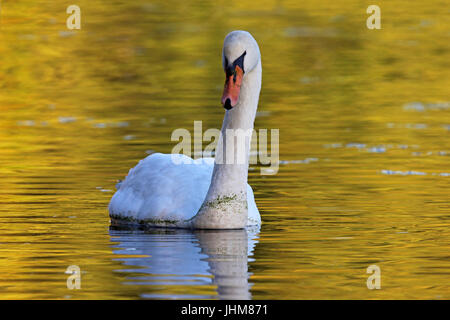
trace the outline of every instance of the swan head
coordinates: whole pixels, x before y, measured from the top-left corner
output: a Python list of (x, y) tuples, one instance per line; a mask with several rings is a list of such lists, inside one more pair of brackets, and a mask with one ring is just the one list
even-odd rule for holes
[(222, 99), (222, 103), (225, 109), (229, 110), (236, 106), (239, 101), (240, 89), (245, 75), (252, 71), (257, 66), (260, 59), (260, 53), (258, 45), (256, 41), (250, 33), (245, 31), (233, 31), (226, 36), (224, 42), (222, 54), (222, 60), (223, 66), (226, 76), (226, 80)]

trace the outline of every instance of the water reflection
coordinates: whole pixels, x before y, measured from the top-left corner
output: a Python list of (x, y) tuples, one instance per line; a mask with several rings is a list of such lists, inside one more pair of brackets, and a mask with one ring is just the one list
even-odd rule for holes
[[(189, 233), (110, 231), (107, 207), (116, 185), (138, 161), (153, 152), (170, 153), (176, 143), (171, 138), (172, 131), (183, 127), (193, 133), (193, 120), (203, 120), (203, 131), (221, 126), (224, 110), (219, 106), (224, 80), (220, 54), (225, 34), (235, 29), (249, 30), (260, 43), (263, 65), (263, 82), (255, 129), (279, 128), (280, 171), (274, 176), (260, 175), (260, 166), (250, 167), (249, 178), (264, 225), (250, 264), (253, 299), (449, 299), (450, 287), (449, 231), (450, 141), (449, 15), (441, 1), (382, 1), (382, 30), (367, 30), (364, 1), (266, 1), (259, 7), (251, 0), (220, 2), (198, 0), (176, 1), (171, 0), (133, 1), (77, 0), (82, 10), (82, 30), (67, 33), (65, 8), (61, 1), (2, 1), (0, 32), (0, 299), (61, 299), (69, 295), (74, 299), (127, 299), (139, 297), (218, 297), (217, 287), (230, 278), (213, 276), (209, 269), (221, 275), (209, 248), (200, 243), (201, 235)], [(83, 273), (82, 290), (67, 290), (64, 271), (71, 264), (79, 265)], [(382, 269), (382, 290), (368, 290), (366, 268), (375, 263)]]
[[(259, 230), (198, 230), (194, 231), (178, 229), (167, 229), (129, 230), (122, 228), (110, 227), (111, 241), (118, 243), (114, 248), (114, 253), (122, 257), (115, 259), (121, 261), (126, 268), (116, 271), (126, 273), (126, 285), (146, 286), (145, 289), (139, 289), (141, 298), (187, 298), (252, 299), (249, 278), (248, 263), (251, 259), (257, 240)], [(187, 285), (194, 287), (199, 286), (198, 294), (191, 294), (187, 295), (177, 290)], [(212, 285), (215, 287), (215, 293), (204, 290)]]

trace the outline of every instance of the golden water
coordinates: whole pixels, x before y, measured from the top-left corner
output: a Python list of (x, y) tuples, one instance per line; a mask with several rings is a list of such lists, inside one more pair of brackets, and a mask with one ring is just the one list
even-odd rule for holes
[[(0, 299), (181, 298), (331, 299), (450, 299), (450, 233), (449, 229), (450, 145), (450, 13), (447, 1), (380, 1), (382, 30), (366, 29), (366, 2), (353, 0), (321, 1), (224, 1), (120, 1), (78, 0), (82, 15), (82, 30), (70, 31), (66, 29), (66, 1), (1, 1), (0, 26)], [(221, 67), (221, 47), (224, 36), (233, 29), (249, 30), (260, 43), (263, 66), (263, 83), (256, 128), (280, 129), (280, 169), (277, 175), (260, 176), (258, 165), (251, 169), (249, 177), (263, 221), (260, 232), (207, 232), (110, 230), (107, 206), (117, 180), (149, 152), (170, 152), (175, 143), (169, 138), (175, 128), (193, 129), (193, 120), (203, 120), (203, 128), (220, 128), (224, 111), (219, 102), (225, 76)], [(78, 265), (82, 270), (81, 289), (67, 290), (65, 269), (70, 265)], [(368, 290), (366, 267), (375, 264), (381, 268), (381, 290)]]

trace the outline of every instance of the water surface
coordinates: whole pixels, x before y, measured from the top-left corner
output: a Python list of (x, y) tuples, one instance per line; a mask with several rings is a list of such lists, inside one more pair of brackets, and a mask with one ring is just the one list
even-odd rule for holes
[[(0, 27), (0, 299), (166, 299), (177, 298), (332, 299), (448, 299), (450, 290), (449, 228), (450, 142), (449, 10), (447, 1), (381, 3), (382, 30), (366, 29), (366, 5), (359, 1), (266, 1), (257, 6), (249, 0), (230, 3), (199, 1), (81, 1), (82, 30), (67, 31), (65, 1), (2, 1)], [(176, 127), (193, 131), (194, 120), (203, 120), (203, 128), (220, 128), (224, 110), (219, 104), (225, 76), (221, 67), (221, 48), (224, 36), (234, 29), (250, 30), (261, 46), (263, 73), (263, 85), (255, 128), (280, 129), (280, 169), (276, 175), (260, 175), (260, 165), (252, 166), (249, 177), (263, 221), (260, 231), (194, 232), (167, 230), (110, 230), (107, 206), (117, 180), (122, 179), (133, 165), (152, 152), (170, 152), (176, 143), (169, 138)], [(82, 272), (81, 290), (67, 290), (65, 269), (70, 265), (78, 265)], [(368, 290), (366, 268), (374, 263), (381, 268), (381, 290)]]

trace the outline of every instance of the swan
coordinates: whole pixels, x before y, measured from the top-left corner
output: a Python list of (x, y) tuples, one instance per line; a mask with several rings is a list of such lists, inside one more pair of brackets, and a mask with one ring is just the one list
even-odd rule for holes
[[(233, 132), (253, 130), (261, 86), (262, 70), (260, 52), (257, 42), (249, 32), (239, 30), (229, 33), (225, 38), (222, 53), (222, 62), (226, 77), (223, 95), (221, 101), (226, 110), (216, 151), (215, 158), (206, 158), (194, 159), (182, 154), (167, 154), (155, 153), (140, 161), (117, 186), (117, 190), (108, 205), (112, 225), (134, 224), (152, 227), (165, 227), (199, 229), (240, 229), (261, 224), (261, 218), (256, 205), (252, 188), (247, 183), (249, 159), (250, 141), (249, 137), (239, 140)], [(243, 150), (243, 161), (238, 161), (240, 150)], [(240, 140), (241, 145), (233, 142)]]

